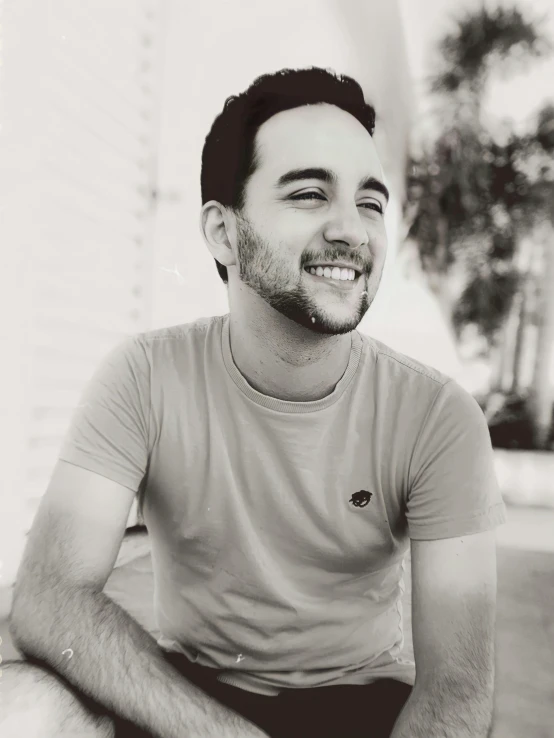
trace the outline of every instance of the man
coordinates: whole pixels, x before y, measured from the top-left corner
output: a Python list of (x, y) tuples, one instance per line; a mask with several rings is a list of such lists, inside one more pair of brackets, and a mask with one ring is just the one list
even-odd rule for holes
[[(506, 515), (495, 479), (488, 428), (476, 401), (452, 380), (355, 330), (376, 295), (387, 251), (384, 218), (388, 195), (373, 138), (375, 112), (354, 80), (314, 68), (262, 76), (243, 94), (228, 99), (205, 141), (202, 164), (202, 232), (229, 294), (230, 314), (134, 335), (115, 348), (97, 370), (72, 421), (52, 479), (36, 519), (18, 577), (12, 619), (14, 638), (31, 663), (7, 668), (8, 695), (40, 705), (41, 736), (58, 735), (54, 716), (64, 714), (70, 726), (88, 725), (91, 735), (128, 735), (181, 736), (382, 738), (486, 737), (490, 726), (493, 700), (496, 573), (494, 529)], [(102, 592), (115, 560), (136, 491), (151, 539), (158, 643)], [(404, 561), (411, 543), (414, 663), (401, 658)]]

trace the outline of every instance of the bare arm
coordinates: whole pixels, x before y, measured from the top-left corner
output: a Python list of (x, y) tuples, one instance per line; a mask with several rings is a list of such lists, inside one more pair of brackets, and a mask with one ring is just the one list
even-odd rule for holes
[(24, 653), (43, 660), (80, 691), (159, 738), (182, 738), (186, 735), (208, 738), (256, 738), (265, 735), (261, 730), (215, 700), (187, 680), (165, 660), (154, 638), (102, 591), (116, 560), (134, 494), (131, 490), (100, 476), (63, 462), (59, 462), (37, 514), (18, 575), (10, 624), (15, 642)]
[(490, 734), (493, 709), (494, 674), (494, 641), (496, 602), (496, 552), (494, 530), (457, 538), (432, 541), (412, 541), (412, 568), (413, 634), (416, 669), (416, 682), (411, 695), (396, 723), (390, 738), (487, 738)]

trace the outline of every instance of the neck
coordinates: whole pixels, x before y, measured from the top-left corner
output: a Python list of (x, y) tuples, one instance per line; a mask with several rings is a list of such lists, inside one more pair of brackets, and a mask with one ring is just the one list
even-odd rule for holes
[(230, 311), (230, 341), (233, 360), (238, 369), (251, 386), (260, 393), (282, 400), (306, 402), (321, 399), (331, 394), (345, 372), (349, 361), (352, 337), (350, 333), (341, 335), (322, 335), (306, 329), (290, 320), (268, 306), (259, 313), (248, 316)]

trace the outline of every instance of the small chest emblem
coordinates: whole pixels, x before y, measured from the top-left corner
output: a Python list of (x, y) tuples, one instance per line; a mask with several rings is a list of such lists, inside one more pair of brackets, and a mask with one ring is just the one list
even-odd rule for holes
[(353, 506), (358, 507), (365, 507), (370, 501), (373, 495), (374, 494), (370, 492), (365, 490), (360, 490), (352, 495), (349, 501)]

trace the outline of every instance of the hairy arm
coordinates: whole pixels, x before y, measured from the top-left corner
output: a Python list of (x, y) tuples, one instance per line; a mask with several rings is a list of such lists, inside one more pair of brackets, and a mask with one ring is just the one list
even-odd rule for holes
[(133, 497), (132, 491), (101, 476), (69, 464), (59, 463), (34, 521), (16, 583), (10, 626), (16, 645), (26, 654), (44, 662), (81, 692), (159, 738), (182, 738), (187, 735), (202, 738), (255, 738), (266, 735), (261, 730), (196, 687), (167, 662), (155, 640), (124, 610), (104, 593), (103, 589), (117, 557)]
[(412, 621), (416, 675), (414, 689), (395, 725), (391, 738), (487, 738), (491, 729), (494, 683), (494, 644), (496, 605), (496, 547), (494, 530), (457, 538), (428, 541), (412, 541)]
[(40, 604), (33, 604), (35, 626), (18, 636), (18, 629), (14, 628), (15, 639), (22, 652), (46, 662), (59, 674), (81, 691), (158, 738), (182, 738), (186, 735), (208, 738), (256, 738), (266, 735), (261, 730), (196, 687), (167, 662), (155, 640), (125, 611), (105, 594), (86, 587), (67, 587), (58, 584), (41, 593)]

